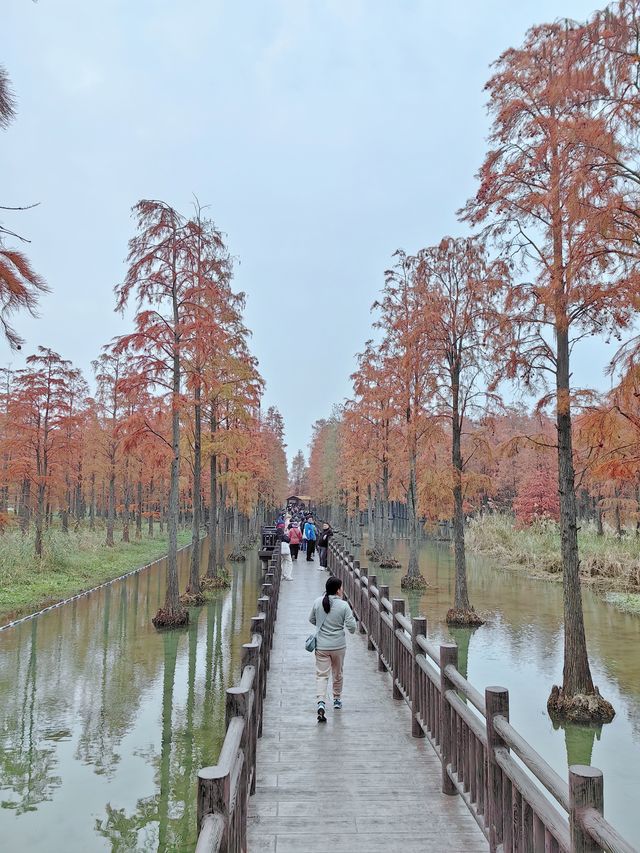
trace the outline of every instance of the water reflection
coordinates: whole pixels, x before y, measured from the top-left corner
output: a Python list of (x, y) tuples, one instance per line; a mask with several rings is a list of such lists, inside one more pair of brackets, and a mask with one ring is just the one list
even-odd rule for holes
[[(250, 554), (245, 564), (235, 565), (232, 589), (218, 594), (206, 607), (191, 612), (191, 623), (186, 631), (157, 634), (149, 622), (164, 592), (164, 563), (0, 634), (0, 835), (7, 850), (60, 850), (169, 851), (192, 850), (195, 844), (195, 776), (199, 767), (215, 762), (224, 733), (224, 691), (239, 673), (242, 643), (246, 641), (259, 589), (260, 571), (257, 556)], [(181, 572), (186, 582), (189, 555), (181, 552)]]
[[(489, 684), (505, 685), (510, 691), (510, 713), (512, 722), (558, 772), (566, 778), (568, 763), (593, 764), (604, 771), (606, 815), (633, 844), (640, 846), (640, 813), (636, 804), (640, 781), (640, 618), (617, 611), (588, 590), (584, 591), (585, 624), (594, 679), (602, 694), (614, 703), (617, 713), (613, 723), (601, 728), (582, 726), (554, 727), (546, 712), (546, 702), (551, 685), (562, 680), (562, 592), (560, 584), (538, 581), (521, 572), (503, 571), (490, 559), (469, 558), (469, 595), (476, 609), (489, 617), (486, 625), (472, 632), (467, 629), (449, 629), (443, 621), (453, 598), (454, 575), (452, 553), (446, 543), (423, 542), (420, 551), (420, 569), (431, 585), (426, 591), (405, 596), (399, 585), (403, 572), (375, 569), (380, 582), (389, 584), (391, 596), (407, 597), (410, 613), (427, 617), (428, 633), (435, 642), (454, 640), (459, 644), (459, 668), (481, 692)], [(406, 567), (408, 558), (406, 541), (395, 542), (394, 554)], [(366, 564), (363, 545), (361, 561)]]

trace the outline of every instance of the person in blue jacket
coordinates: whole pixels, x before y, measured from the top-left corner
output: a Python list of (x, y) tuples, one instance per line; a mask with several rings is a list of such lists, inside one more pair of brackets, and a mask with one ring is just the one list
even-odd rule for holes
[(307, 541), (306, 555), (306, 562), (313, 562), (313, 555), (315, 551), (317, 536), (317, 530), (311, 516), (304, 525), (304, 535)]

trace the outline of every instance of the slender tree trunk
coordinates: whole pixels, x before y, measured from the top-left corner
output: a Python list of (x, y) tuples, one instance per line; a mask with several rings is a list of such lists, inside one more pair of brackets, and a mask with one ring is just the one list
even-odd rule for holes
[(65, 476), (65, 494), (64, 498), (65, 502), (61, 514), (61, 528), (63, 533), (68, 533), (69, 529), (69, 510), (71, 499), (71, 488), (68, 473)]
[(30, 516), (31, 488), (31, 482), (29, 478), (25, 477), (22, 482), (20, 514), (20, 529), (23, 535), (27, 534), (29, 530)]
[(115, 509), (115, 487), (116, 481), (115, 460), (112, 453), (110, 463), (110, 467), (108, 487), (108, 505), (106, 531), (106, 544), (109, 548), (114, 546)]
[(148, 534), (149, 538), (153, 538), (154, 530), (154, 508), (153, 493), (154, 489), (153, 484), (153, 478), (151, 478), (149, 486), (148, 499)]
[(142, 527), (143, 505), (143, 485), (141, 479), (138, 479), (137, 484), (137, 497), (136, 520), (136, 539), (142, 539)]
[(558, 474), (560, 509), (561, 551), (563, 566), (564, 612), (564, 654), (563, 689), (565, 696), (572, 697), (578, 694), (589, 694), (594, 692), (587, 651), (579, 571), (579, 562), (575, 494), (575, 479), (573, 462), (569, 380), (569, 336), (565, 329), (561, 328), (556, 331), (557, 349), (557, 420), (558, 442)]
[[(218, 551), (217, 564), (220, 569), (223, 569), (225, 564), (225, 543), (226, 521), (227, 482), (226, 477), (220, 485), (219, 527), (218, 534)], [(225, 461), (225, 476), (228, 471), (229, 465), (228, 457)]]
[[(213, 579), (217, 577), (217, 545), (219, 532), (218, 525), (218, 494), (217, 471), (217, 455), (212, 453), (210, 459), (210, 496), (209, 519), (209, 548), (207, 568), (207, 577)], [(216, 432), (215, 416), (211, 416), (211, 436)]]
[(386, 459), (383, 465), (382, 487), (381, 517), (381, 530), (382, 546), (384, 551), (388, 552), (390, 548), (389, 523), (389, 469)]
[(200, 385), (198, 381), (194, 393), (194, 453), (192, 511), (192, 543), (189, 584), (187, 590), (191, 594), (200, 593), (200, 522), (201, 486), (201, 390)]
[(614, 490), (615, 510), (615, 516), (616, 536), (620, 539), (622, 536), (622, 531), (621, 518), (619, 496), (620, 498), (620, 492), (617, 486)]
[(455, 568), (455, 585), (454, 608), (458, 610), (469, 610), (470, 606), (467, 583), (462, 483), (461, 420), (459, 410), (459, 385), (460, 379), (459, 369), (452, 378), (453, 393), (452, 398), (452, 453), (454, 514), (453, 521)]
[(129, 470), (129, 463), (127, 459), (125, 464), (125, 468), (123, 490), (123, 522), (122, 541), (128, 543), (130, 540), (130, 530), (129, 526), (130, 522), (130, 506), (131, 500)]
[(603, 515), (601, 505), (601, 495), (598, 495), (596, 502), (596, 511), (597, 533), (598, 536), (604, 536), (603, 523)]
[(374, 508), (371, 484), (369, 484), (367, 488), (367, 511), (368, 533), (368, 538), (369, 548), (373, 548), (375, 545), (375, 529)]
[(167, 522), (168, 530), (167, 583), (164, 609), (167, 616), (172, 616), (180, 611), (178, 577), (177, 538), (178, 528), (179, 502), (180, 429), (179, 410), (178, 406), (180, 395), (180, 376), (179, 355), (175, 351), (173, 359), (172, 437), (172, 457), (171, 461), (169, 499)]
[(37, 505), (35, 521), (35, 541), (34, 546), (36, 556), (41, 557), (43, 552), (43, 533), (45, 518), (45, 503), (46, 487), (44, 483), (39, 482), (37, 489)]
[(96, 497), (96, 476), (95, 472), (92, 472), (90, 480), (90, 495), (89, 518), (89, 528), (91, 531), (95, 531)]
[(415, 442), (412, 440), (409, 455), (409, 487), (407, 491), (407, 502), (409, 517), (409, 558), (407, 574), (411, 579), (420, 576), (418, 554), (417, 520), (417, 487), (416, 464), (416, 451)]

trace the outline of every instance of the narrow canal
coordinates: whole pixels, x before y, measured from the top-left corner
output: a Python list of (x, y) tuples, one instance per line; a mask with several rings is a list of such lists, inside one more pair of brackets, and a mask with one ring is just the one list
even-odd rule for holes
[[(195, 779), (198, 768), (215, 762), (224, 736), (224, 691), (238, 675), (242, 643), (247, 640), (250, 620), (255, 612), (260, 580), (258, 554), (249, 552), (246, 563), (233, 565), (232, 589), (218, 593), (206, 607), (191, 610), (191, 623), (186, 631), (157, 634), (150, 621), (164, 596), (165, 560), (129, 578), (0, 633), (0, 846), (3, 850), (32, 851), (191, 851), (195, 845)], [(180, 552), (181, 588), (186, 584), (189, 551)], [(206, 565), (206, 541), (202, 554)]]
[[(437, 642), (453, 638), (459, 647), (460, 669), (481, 692), (487, 685), (500, 685), (510, 689), (510, 721), (565, 779), (569, 763), (593, 764), (604, 772), (605, 815), (628, 840), (640, 849), (640, 810), (637, 803), (640, 790), (640, 617), (619, 612), (588, 590), (584, 591), (585, 620), (593, 677), (602, 694), (612, 702), (617, 712), (613, 723), (603, 727), (569, 726), (555, 729), (546, 712), (546, 701), (552, 684), (562, 682), (562, 586), (529, 578), (522, 572), (500, 570), (490, 559), (473, 557), (469, 559), (470, 598), (476, 609), (487, 615), (488, 623), (477, 630), (448, 629), (443, 619), (453, 600), (454, 583), (453, 556), (448, 544), (425, 541), (420, 548), (420, 569), (432, 586), (423, 593), (407, 593), (400, 589), (400, 579), (405, 570), (375, 570), (380, 580), (390, 586), (391, 596), (406, 598), (411, 614), (427, 616), (429, 633)], [(406, 540), (396, 540), (394, 554), (406, 568), (409, 559)], [(361, 562), (367, 565), (363, 544)]]

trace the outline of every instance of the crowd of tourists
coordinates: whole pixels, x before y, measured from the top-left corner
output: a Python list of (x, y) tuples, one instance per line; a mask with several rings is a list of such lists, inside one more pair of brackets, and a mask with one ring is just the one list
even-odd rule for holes
[[(324, 594), (314, 601), (309, 620), (316, 630), (305, 642), (306, 651), (315, 652), (317, 716), (318, 723), (326, 723), (327, 697), (330, 675), (332, 682), (333, 708), (336, 712), (342, 709), (343, 672), (346, 649), (346, 630), (353, 634), (356, 628), (356, 622), (350, 606), (344, 599), (342, 581), (332, 575), (326, 581)], [(276, 530), (281, 556), (282, 579), (293, 582), (293, 563), (297, 562), (300, 551), (306, 554), (306, 562), (315, 564), (314, 555), (318, 551), (318, 571), (327, 570), (329, 542), (334, 530), (325, 522), (319, 528), (311, 511), (306, 511), (302, 505), (290, 505), (279, 514), (276, 523)]]

